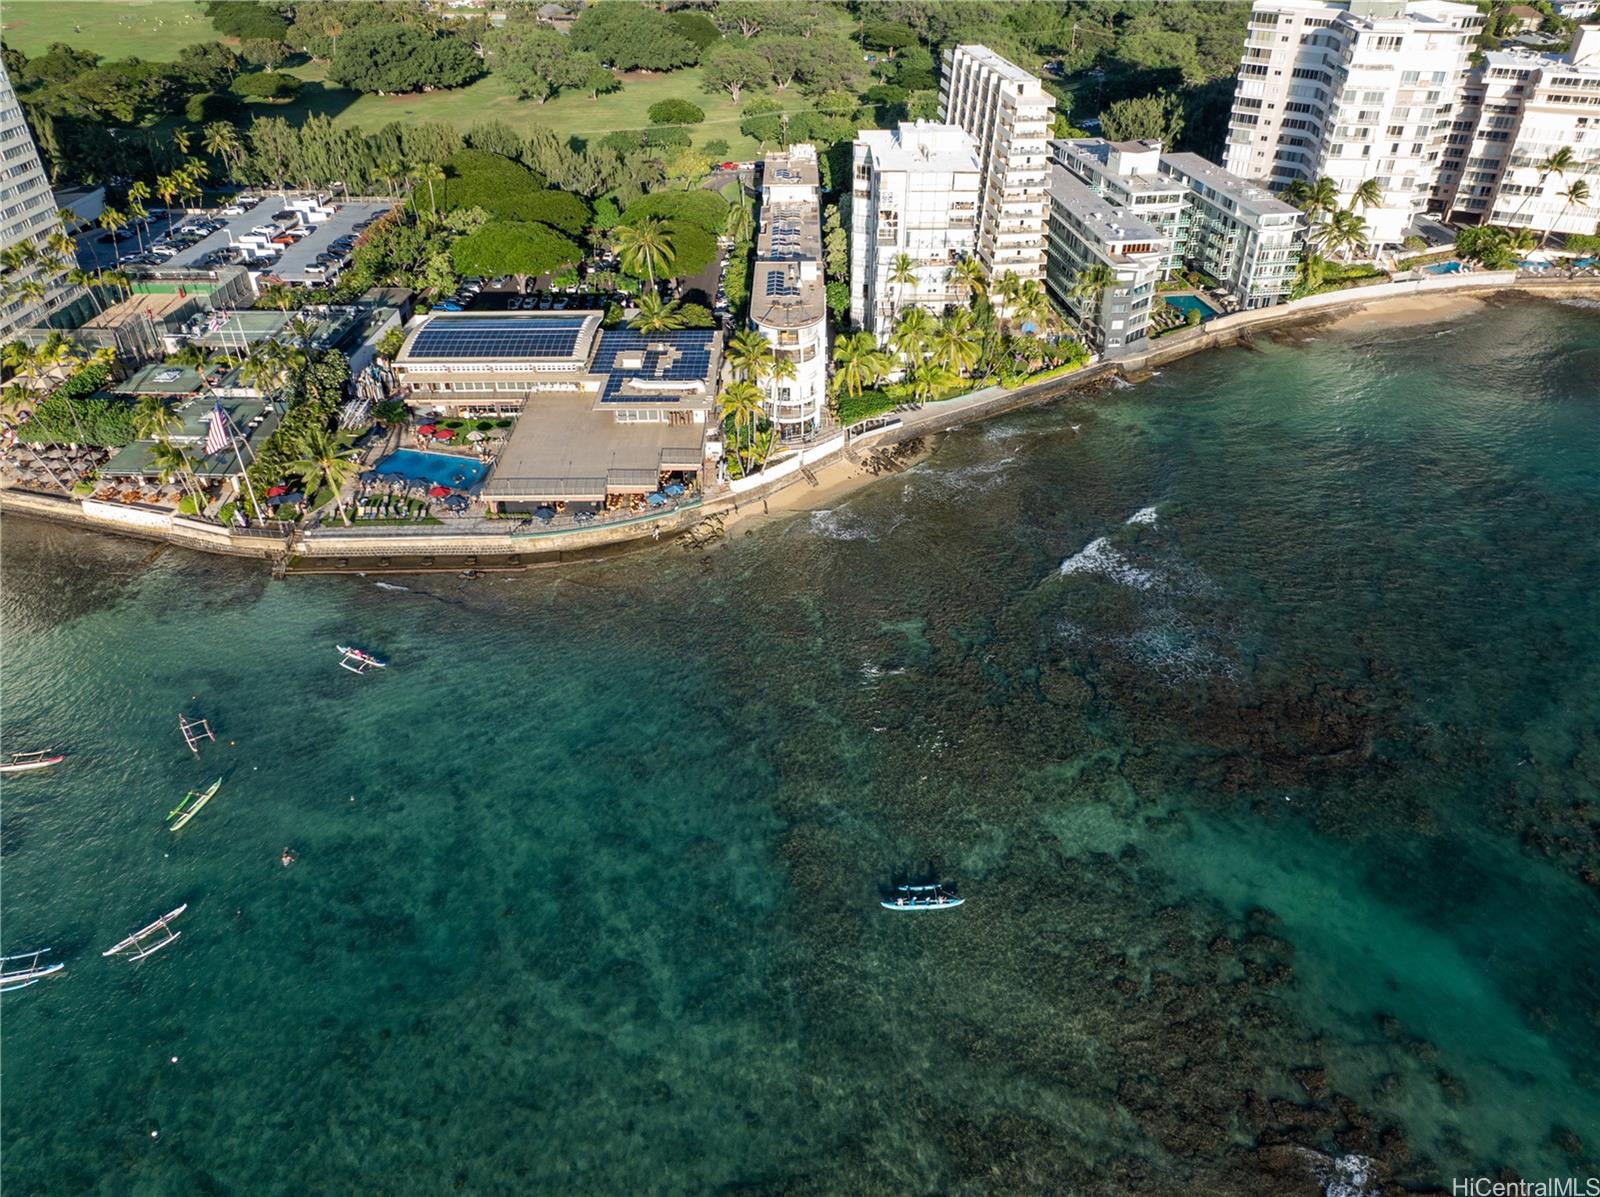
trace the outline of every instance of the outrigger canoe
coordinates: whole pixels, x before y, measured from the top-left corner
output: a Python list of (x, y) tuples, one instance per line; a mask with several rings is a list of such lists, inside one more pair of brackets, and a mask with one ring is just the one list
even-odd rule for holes
[(919, 911), (951, 908), (963, 904), (964, 899), (947, 890), (942, 884), (924, 885), (902, 885), (895, 887), (895, 897), (883, 899), (879, 904), (886, 909), (900, 911)]
[(336, 649), (341, 655), (340, 666), (352, 672), (361, 674), (370, 669), (386, 669), (386, 662), (357, 648), (336, 644)]
[(169, 830), (178, 831), (203, 808), (218, 791), (222, 782), (221, 777), (204, 791), (190, 791), (179, 805), (168, 816), (168, 820), (177, 819)]
[(27, 771), (45, 768), (58, 764), (65, 759), (64, 754), (53, 753), (46, 751), (10, 754), (8, 758), (0, 762), (0, 774)]

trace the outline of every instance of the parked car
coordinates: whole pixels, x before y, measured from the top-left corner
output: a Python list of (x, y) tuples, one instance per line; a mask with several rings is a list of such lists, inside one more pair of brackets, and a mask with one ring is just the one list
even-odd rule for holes
[(276, 235), (281, 231), (278, 225), (269, 223), (255, 226), (251, 229), (251, 233), (257, 235), (271, 237)]
[(439, 310), (447, 312), (459, 312), (465, 310), (461, 304), (446, 300), (434, 306)]

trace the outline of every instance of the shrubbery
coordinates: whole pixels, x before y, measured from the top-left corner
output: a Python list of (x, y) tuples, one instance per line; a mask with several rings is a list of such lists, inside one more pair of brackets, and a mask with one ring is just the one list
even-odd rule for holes
[(536, 175), (519, 164), (498, 154), (476, 149), (467, 149), (454, 154), (446, 163), (447, 178), (439, 195), (440, 207), (446, 210), (477, 207), (502, 220), (539, 222), (570, 234), (581, 234), (590, 223), (590, 208), (580, 197), (566, 192), (542, 188)]
[(530, 222), (492, 221), (457, 241), (451, 249), (451, 258), (458, 274), (481, 276), (508, 275), (534, 276), (545, 274), (578, 261), (582, 253), (577, 244), (544, 225)]
[(703, 122), (706, 115), (703, 109), (689, 101), (677, 98), (673, 98), (660, 101), (650, 106), (647, 112), (648, 117), (652, 125), (672, 125), (695, 124)]
[(229, 88), (234, 95), (245, 98), (273, 100), (288, 100), (297, 95), (302, 81), (295, 76), (282, 73), (255, 73), (236, 76)]

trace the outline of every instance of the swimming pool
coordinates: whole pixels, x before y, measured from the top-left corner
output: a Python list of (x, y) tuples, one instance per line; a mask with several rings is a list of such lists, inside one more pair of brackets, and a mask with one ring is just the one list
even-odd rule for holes
[(426, 480), (431, 484), (467, 489), (479, 484), (489, 467), (473, 459), (459, 456), (402, 449), (391, 454), (378, 462), (374, 469), (376, 474)]
[(1202, 321), (1215, 317), (1218, 313), (1216, 309), (1197, 296), (1191, 295), (1169, 295), (1164, 297), (1166, 303), (1176, 308), (1186, 314), (1191, 311), (1199, 311)]
[(1448, 274), (1460, 272), (1463, 265), (1458, 261), (1449, 261), (1431, 264), (1421, 268), (1423, 272), (1433, 274)]

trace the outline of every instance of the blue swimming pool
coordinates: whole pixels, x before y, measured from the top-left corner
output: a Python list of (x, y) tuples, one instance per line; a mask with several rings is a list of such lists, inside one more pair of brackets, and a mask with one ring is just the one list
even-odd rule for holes
[(1164, 297), (1166, 303), (1186, 314), (1191, 311), (1198, 311), (1202, 320), (1208, 320), (1218, 315), (1217, 310), (1196, 295), (1169, 295)]
[(1462, 263), (1452, 260), (1428, 265), (1421, 268), (1423, 272), (1433, 274), (1450, 274), (1462, 271)]
[(401, 449), (379, 461), (374, 468), (376, 474), (426, 480), (430, 483), (469, 490), (481, 481), (489, 467), (473, 459), (453, 455)]

